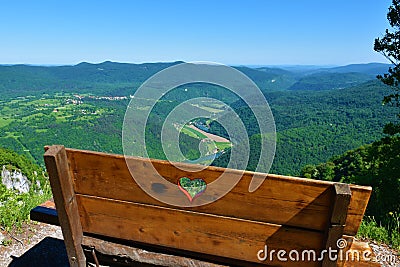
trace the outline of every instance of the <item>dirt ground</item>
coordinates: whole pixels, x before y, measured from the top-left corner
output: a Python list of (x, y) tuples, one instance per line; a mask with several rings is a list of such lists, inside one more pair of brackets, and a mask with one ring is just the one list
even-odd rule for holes
[(69, 266), (65, 248), (60, 227), (46, 224), (32, 222), (32, 223), (23, 225), (22, 229), (20, 231), (8, 233), (2, 232), (3, 236), (6, 240), (7, 246), (0, 245), (0, 266), (3, 267), (7, 266), (14, 267), (30, 266), (34, 267)]
[(188, 125), (188, 127), (200, 132), (200, 133), (204, 134), (208, 138), (216, 142), (230, 142), (229, 140), (223, 137), (218, 136), (204, 131), (198, 128), (193, 125)]

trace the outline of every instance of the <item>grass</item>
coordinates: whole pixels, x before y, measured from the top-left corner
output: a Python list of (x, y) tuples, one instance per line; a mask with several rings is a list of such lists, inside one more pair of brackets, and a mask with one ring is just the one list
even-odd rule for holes
[[(199, 139), (207, 139), (207, 136), (196, 130), (185, 125), (181, 130), (181, 132), (194, 138)], [(211, 142), (208, 144), (208, 149), (209, 151), (213, 151), (216, 146), (220, 151), (221, 151), (231, 147), (233, 145), (229, 142)]]
[(232, 145), (231, 143), (227, 142), (215, 142), (216, 147), (220, 150), (224, 150), (231, 147)]
[[(53, 98), (43, 98), (37, 99), (37, 97), (33, 97), (33, 99), (24, 98), (16, 99), (6, 102), (0, 102), (0, 128), (6, 128), (11, 123), (17, 119), (22, 121), (26, 125), (36, 128), (36, 121), (46, 117), (53, 116), (56, 120), (57, 123), (63, 123), (72, 119), (75, 121), (88, 121), (99, 118), (103, 115), (112, 113), (112, 110), (107, 108), (100, 108), (94, 105), (85, 103), (83, 104), (77, 105), (70, 103), (66, 103), (66, 99), (73, 98), (70, 94), (69, 96), (56, 96)], [(81, 110), (87, 110), (87, 114), (83, 114)], [(97, 114), (91, 114), (95, 110)], [(18, 136), (7, 136), (15, 138)], [(58, 112), (53, 112), (56, 108)]]
[(195, 131), (197, 130), (191, 128), (186, 125), (181, 129), (182, 133), (186, 134), (192, 137), (199, 139), (204, 139), (208, 137), (198, 131)]
[(38, 99), (32, 100), (23, 104), (23, 105), (27, 105), (32, 106), (30, 105), (41, 106), (48, 105), (49, 109), (50, 107), (54, 107), (60, 104), (62, 102), (58, 99), (45, 98), (42, 98)]
[(6, 118), (0, 118), (0, 128), (3, 127), (7, 126), (9, 124), (13, 121), (14, 121), (14, 119)]
[(209, 112), (212, 113), (218, 113), (224, 111), (221, 109), (219, 109), (207, 106), (195, 104), (192, 105), (194, 106)]
[(15, 132), (5, 132), (6, 135), (2, 137), (5, 138), (12, 138), (16, 139), (21, 137), (21, 135), (19, 133)]
[(44, 114), (40, 112), (32, 114), (31, 114), (23, 117), (22, 120), (23, 121), (25, 122), (30, 119), (38, 119), (46, 117), (47, 115)]
[(386, 227), (384, 227), (376, 222), (376, 220), (372, 217), (364, 217), (357, 234), (357, 237), (370, 239), (375, 241), (379, 243), (384, 243), (392, 247), (398, 251), (400, 251), (400, 214), (396, 213), (390, 213), (388, 219), (389, 221)]
[(29, 216), (30, 210), (38, 205), (51, 198), (51, 190), (48, 183), (42, 186), (43, 193), (41, 195), (33, 190), (31, 192), (23, 194), (19, 194), (16, 192), (11, 190), (7, 190), (4, 185), (0, 185), (0, 223), (1, 227), (8, 231), (14, 228), (19, 229), (22, 225), (22, 223), (29, 220)]

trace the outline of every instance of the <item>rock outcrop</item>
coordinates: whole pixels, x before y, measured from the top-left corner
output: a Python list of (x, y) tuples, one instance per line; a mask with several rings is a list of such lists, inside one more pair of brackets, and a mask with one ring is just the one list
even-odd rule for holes
[(21, 172), (16, 170), (12, 171), (8, 170), (4, 164), (1, 173), (2, 184), (4, 184), (8, 190), (12, 189), (17, 191), (20, 193), (28, 193), (30, 189), (31, 183), (26, 176), (21, 173)]

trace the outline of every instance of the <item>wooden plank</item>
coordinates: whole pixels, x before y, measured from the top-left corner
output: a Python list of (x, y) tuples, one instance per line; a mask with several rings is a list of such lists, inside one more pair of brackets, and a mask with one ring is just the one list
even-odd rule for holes
[[(137, 264), (151, 264), (151, 266), (168, 266), (172, 267), (179, 266), (218, 267), (223, 267), (222, 265), (193, 258), (191, 257), (196, 257), (196, 254), (185, 251), (182, 255), (171, 255), (169, 250), (161, 251), (152, 251), (150, 245), (146, 246), (137, 244), (136, 246), (128, 245), (123, 244), (125, 240), (107, 240), (107, 238), (103, 236), (96, 237), (83, 235), (82, 245), (85, 252), (85, 247), (91, 251), (93, 247), (96, 252), (104, 255), (103, 259), (110, 264), (115, 264), (115, 262), (121, 262), (125, 263), (128, 261)], [(49, 200), (39, 205), (30, 211), (32, 221), (33, 220), (59, 226), (59, 222), (55, 205), (54, 200)], [(229, 262), (229, 259), (216, 257), (216, 259), (212, 258), (211, 261)], [(231, 263), (238, 263), (232, 260)]]
[[(334, 195), (331, 187), (333, 183), (327, 182), (274, 175), (270, 174), (259, 189), (252, 193), (248, 193), (248, 187), (254, 173), (245, 171), (243, 176), (238, 183), (227, 195), (215, 202), (207, 205), (194, 208), (185, 208), (189, 210), (273, 223), (321, 231), (325, 231), (329, 221), (332, 200)], [(71, 170), (74, 175), (75, 192), (90, 195), (154, 205), (167, 206), (149, 196), (139, 187), (131, 176), (123, 156), (95, 152), (67, 149)], [(178, 188), (174, 186), (178, 179), (184, 176), (191, 178), (203, 178), (209, 185), (225, 171), (229, 176), (242, 175), (241, 171), (227, 169), (215, 167), (208, 167), (200, 172), (190, 173), (177, 168), (165, 161), (136, 158), (130, 158), (129, 163), (134, 170), (136, 175), (142, 178), (153, 179), (147, 175), (152, 164), (162, 176), (173, 184), (168, 187), (157, 187), (156, 183), (149, 190), (162, 190), (166, 196), (181, 196), (183, 201), (188, 201), (182, 192), (177, 192)], [(366, 206), (366, 202), (371, 192), (371, 187), (356, 187), (357, 192), (352, 197), (347, 224), (345, 231), (348, 234), (356, 234), (359, 224)], [(207, 189), (196, 201), (208, 200), (214, 198), (214, 192)], [(194, 169), (193, 165), (180, 163), (179, 166)]]
[[(343, 235), (343, 231), (344, 227), (341, 225), (333, 225), (328, 229), (327, 234), (326, 240), (325, 247), (327, 251), (336, 250), (337, 250), (337, 240), (339, 240)], [(326, 253), (326, 257), (324, 257), (322, 265), (324, 267), (330, 267), (337, 266), (337, 257), (336, 259), (332, 258), (332, 260)]]
[(134, 263), (135, 267), (138, 263), (142, 264), (146, 264), (146, 266), (166, 266), (170, 267), (183, 266), (210, 267), (225, 267), (221, 265), (195, 259), (176, 255), (172, 255), (143, 249), (131, 246), (108, 241), (106, 240), (88, 236), (84, 236), (83, 241), (83, 245), (90, 248), (94, 248), (96, 252), (112, 257), (122, 257), (124, 262)]
[[(339, 183), (335, 183), (333, 186), (335, 195), (333, 204), (332, 208), (332, 212), (330, 220), (330, 225), (327, 231), (327, 236), (325, 244), (325, 248), (329, 251), (329, 249), (338, 249), (337, 242), (343, 235), (345, 224), (347, 217), (351, 196), (351, 192), (349, 184)], [(337, 265), (337, 260), (333, 261), (329, 257), (325, 257), (323, 261), (322, 266), (327, 267), (333, 267)]]
[(368, 187), (355, 185), (350, 185), (351, 193), (352, 193), (350, 201), (349, 208), (345, 225), (344, 234), (354, 236), (356, 235), (360, 226), (368, 204), (369, 199), (372, 192), (372, 187)]
[(83, 235), (75, 195), (72, 184), (72, 180), (70, 175), (66, 151), (63, 146), (52, 146), (45, 152), (44, 159), (49, 177), (54, 199), (57, 209), (59, 219), (61, 226), (65, 244), (68, 255), (70, 266), (77, 266), (81, 267), (86, 266), (86, 260), (81, 245)]
[[(246, 220), (174, 209), (170, 208), (127, 202), (77, 194), (83, 230), (91, 233), (166, 247), (173, 249), (186, 250), (207, 255), (213, 255), (251, 262), (276, 265), (281, 263), (275, 256), (272, 261), (259, 261), (257, 257), (258, 252), (268, 246), (268, 251), (283, 249), (289, 251), (293, 249), (300, 251), (308, 249), (320, 250), (324, 235), (320, 232)], [(319, 266), (320, 262), (297, 262), (287, 261), (284, 266)]]

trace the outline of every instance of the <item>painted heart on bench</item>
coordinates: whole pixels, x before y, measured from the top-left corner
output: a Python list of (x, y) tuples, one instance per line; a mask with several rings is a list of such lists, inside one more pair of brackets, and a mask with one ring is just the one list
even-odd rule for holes
[(181, 191), (186, 195), (190, 202), (191, 202), (205, 191), (207, 186), (206, 182), (202, 179), (200, 178), (196, 178), (192, 180), (187, 177), (183, 177), (178, 180), (178, 186)]

